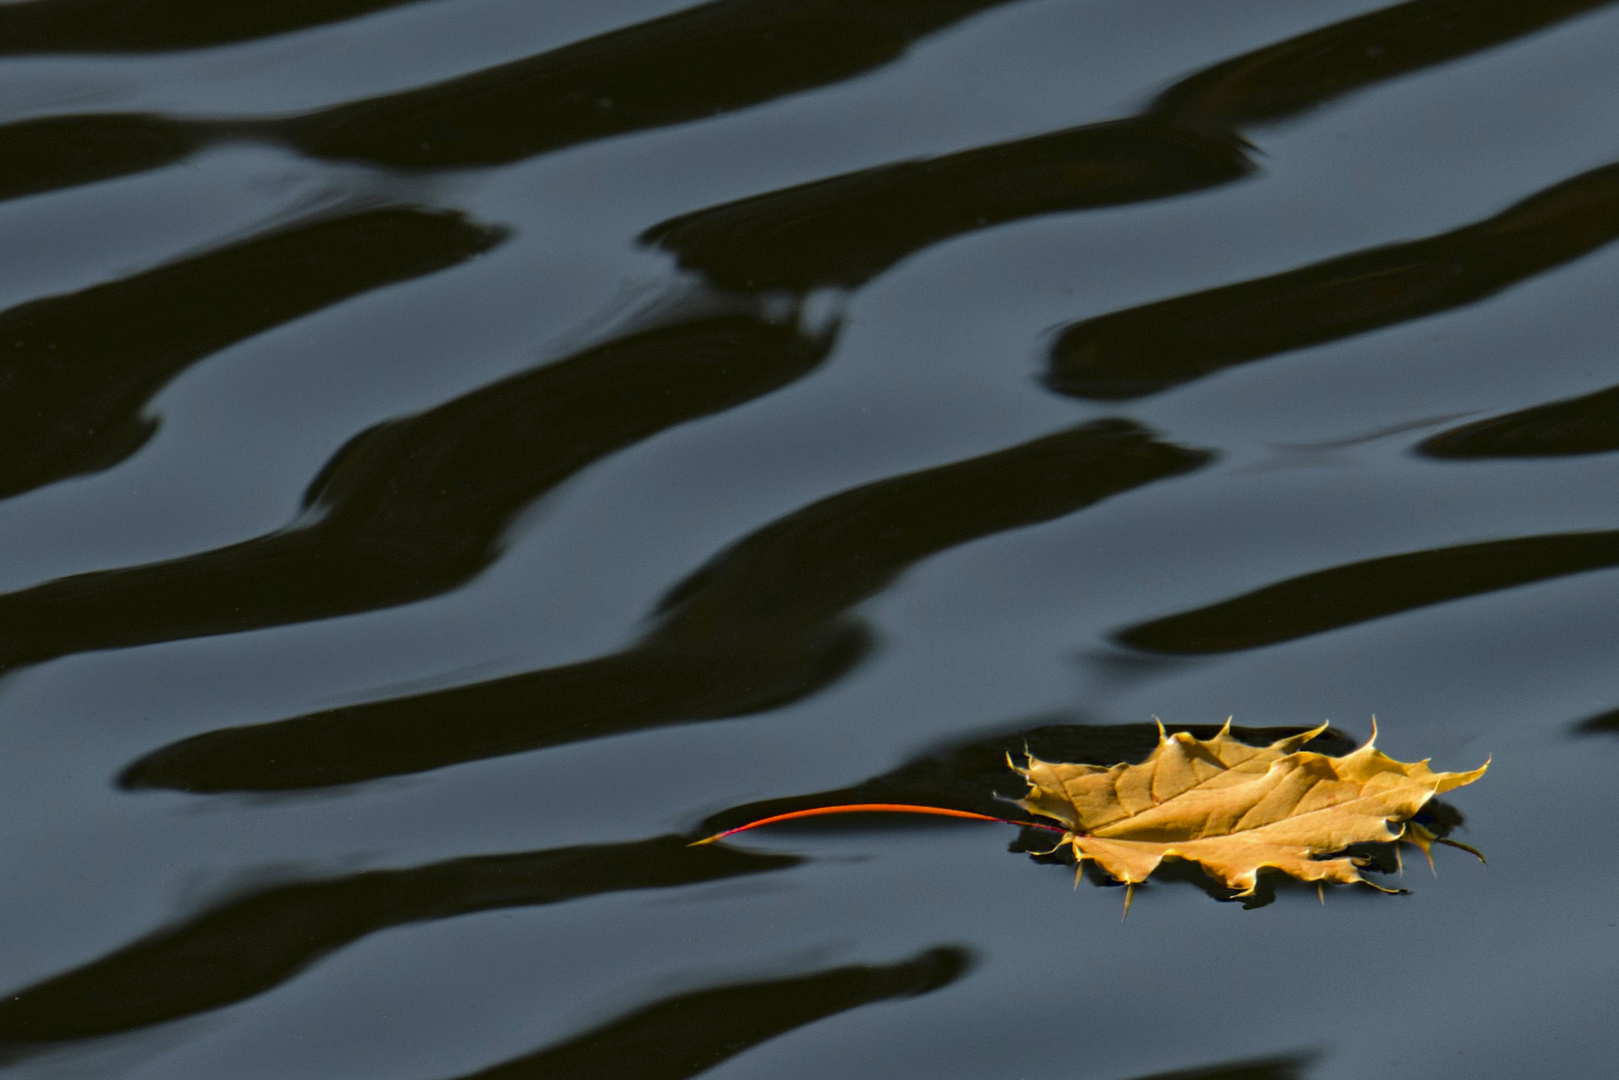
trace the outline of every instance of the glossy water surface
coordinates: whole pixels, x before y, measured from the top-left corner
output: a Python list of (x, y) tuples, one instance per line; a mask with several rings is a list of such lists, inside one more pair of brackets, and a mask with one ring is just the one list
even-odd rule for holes
[[(1619, 4), (1598, 0), (868, 0), (238, 0), (8, 0), (0, 5), (0, 1034), (0, 1069), (18, 1078), (484, 1080), (865, 1080), (1322, 1080), (1612, 1075), (1619, 944), (1611, 822), (1619, 808), (1619, 303)], [(1376, 855), (1404, 896), (1273, 883), (1240, 905), (1193, 872), (1161, 872), (1120, 923), (1121, 889), (1028, 854), (1040, 837), (995, 824), (823, 818), (693, 849), (688, 840), (768, 814), (834, 802), (921, 802), (997, 815), (1020, 790), (1007, 751), (1108, 764), (1150, 752), (1153, 716), (1205, 735), (1229, 714), (1252, 741), (1332, 720), (1318, 747), (1339, 753), (1367, 735), (1375, 712), (1388, 752), (1491, 773), (1429, 812), (1491, 859), (1440, 849), (1437, 874)]]

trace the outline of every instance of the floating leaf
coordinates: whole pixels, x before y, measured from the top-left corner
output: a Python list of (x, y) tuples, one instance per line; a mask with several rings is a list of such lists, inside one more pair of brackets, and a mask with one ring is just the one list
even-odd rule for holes
[(1407, 822), (1436, 795), (1481, 778), (1489, 764), (1465, 773), (1433, 772), (1427, 763), (1399, 763), (1374, 747), (1375, 735), (1358, 749), (1338, 757), (1298, 749), (1325, 727), (1276, 741), (1267, 747), (1252, 747), (1230, 736), (1229, 724), (1212, 738), (1204, 741), (1183, 732), (1160, 736), (1159, 745), (1143, 763), (1104, 766), (1047, 762), (1029, 756), (1027, 768), (1012, 767), (1029, 781), (1030, 791), (1021, 804), (1029, 812), (1058, 822), (1065, 831), (1057, 846), (1069, 845), (1081, 865), (1088, 859), (1113, 878), (1132, 886), (1146, 880), (1166, 857), (1198, 863), (1208, 875), (1243, 896), (1254, 894), (1259, 871), (1270, 866), (1304, 881), (1373, 884), (1359, 875), (1365, 861), (1344, 852), (1355, 844), (1409, 840), (1426, 852), (1439, 837)]
[[(1242, 899), (1246, 908), (1268, 903), (1272, 892), (1258, 871), (1270, 867), (1307, 881), (1371, 884), (1358, 871), (1399, 867), (1399, 841), (1414, 844), (1429, 860), (1434, 843), (1457, 847), (1484, 859), (1474, 848), (1446, 837), (1461, 815), (1433, 796), (1479, 779), (1488, 764), (1470, 773), (1434, 773), (1426, 763), (1400, 763), (1375, 750), (1371, 739), (1362, 747), (1325, 725), (1309, 730), (1294, 728), (1240, 729), (1237, 738), (1229, 721), (1223, 726), (1166, 734), (1162, 725), (1049, 725), (954, 747), (853, 787), (806, 796), (774, 799), (717, 814), (706, 823), (716, 831), (694, 843), (704, 845), (773, 824), (832, 815), (919, 814), (997, 822), (1060, 834), (1055, 847), (1042, 853), (1032, 832), (1011, 848), (1044, 858), (1070, 849), (1081, 864), (1087, 859), (1127, 887), (1145, 881), (1166, 857), (1202, 866), (1211, 881), (1207, 891), (1221, 899)], [(986, 812), (1011, 801), (994, 794), (1006, 778), (1006, 765), (1029, 782), (1029, 796), (1017, 805), (1044, 820), (1020, 820)], [(1029, 766), (1019, 770), (1007, 750), (1022, 741)], [(1043, 761), (1028, 750), (1031, 743), (1047, 753), (1071, 758), (1068, 762)], [(1088, 762), (1129, 760), (1112, 766), (1072, 762), (1075, 757)], [(1306, 745), (1339, 753), (1305, 752)]]

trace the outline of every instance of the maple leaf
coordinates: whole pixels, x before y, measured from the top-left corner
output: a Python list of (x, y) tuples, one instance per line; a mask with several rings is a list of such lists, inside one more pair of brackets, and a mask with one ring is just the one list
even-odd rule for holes
[(1343, 853), (1354, 844), (1408, 840), (1427, 853), (1438, 836), (1410, 820), (1434, 795), (1477, 781), (1489, 765), (1464, 773), (1434, 772), (1426, 762), (1402, 763), (1375, 749), (1376, 728), (1366, 744), (1340, 757), (1299, 750), (1325, 726), (1256, 748), (1231, 737), (1229, 721), (1212, 739), (1200, 740), (1185, 732), (1165, 735), (1160, 723), (1160, 743), (1144, 762), (1107, 767), (1042, 761), (1029, 755), (1026, 769), (1011, 765), (1031, 786), (1020, 805), (1030, 813), (1058, 822), (1064, 832), (1056, 848), (1069, 845), (1082, 867), (1086, 859), (1129, 887), (1146, 880), (1166, 857), (1197, 863), (1211, 877), (1245, 897), (1254, 894), (1260, 869), (1271, 867), (1304, 881), (1371, 884), (1358, 873), (1364, 861)]

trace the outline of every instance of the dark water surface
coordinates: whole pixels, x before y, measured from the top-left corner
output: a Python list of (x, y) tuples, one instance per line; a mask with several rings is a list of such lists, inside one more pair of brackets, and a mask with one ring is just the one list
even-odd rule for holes
[[(0, 4), (0, 1004), (0, 1069), (20, 1078), (847, 1080), (1322, 1080), (1613, 1075), (1619, 945), (1611, 822), (1619, 810), (1619, 123), (1619, 3), (1592, 0), (872, 0), (306, 0), (25, 0)], [(1244, 907), (1192, 874), (1161, 873), (1120, 924), (1121, 891), (1026, 856), (1032, 839), (1004, 826), (844, 819), (690, 849), (686, 840), (766, 814), (835, 801), (919, 801), (996, 814), (1019, 790), (1006, 751), (1111, 763), (1150, 751), (1153, 715), (1205, 735), (1229, 714), (1257, 741), (1331, 719), (1327, 751), (1364, 739), (1375, 712), (1389, 753), (1491, 772), (1432, 811), (1491, 862), (1441, 848), (1436, 879), (1408, 864), (1404, 896), (1276, 884)]]

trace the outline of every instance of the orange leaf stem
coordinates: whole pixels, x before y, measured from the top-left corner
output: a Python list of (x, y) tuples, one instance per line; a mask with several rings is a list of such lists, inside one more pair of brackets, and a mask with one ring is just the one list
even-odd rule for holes
[(877, 812), (915, 813), (996, 822), (1043, 829), (1063, 833), (1063, 827), (1039, 823), (1000, 818), (967, 811), (938, 807), (908, 804), (873, 803), (869, 804), (848, 804), (809, 808), (766, 817), (694, 842), (691, 846), (697, 846), (714, 842), (733, 835), (767, 825), (790, 820), (840, 813)]

